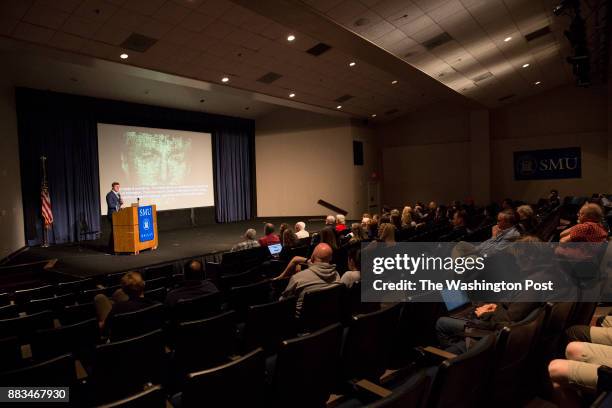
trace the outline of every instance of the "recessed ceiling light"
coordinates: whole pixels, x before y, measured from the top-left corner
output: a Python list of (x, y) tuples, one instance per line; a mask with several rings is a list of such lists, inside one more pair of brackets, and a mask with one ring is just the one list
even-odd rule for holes
[(287, 41), (291, 42), (295, 40), (295, 36), (291, 34), (291, 36), (290, 34), (287, 38)]
[(508, 38), (507, 36), (504, 40), (504, 42), (508, 42), (512, 40), (512, 38), (510, 35)]
[(542, 84), (541, 83), (541, 81), (537, 81), (533, 84), (536, 85)]
[(120, 56), (121, 59), (127, 59), (129, 57), (127, 53), (122, 53)]
[(339, 105), (335, 108), (340, 109), (342, 108), (342, 105)]
[(352, 62), (349, 63), (349, 66), (352, 67), (356, 65), (356, 63), (352, 61)]
[(529, 67), (530, 64), (528, 63), (526, 63), (522, 65), (522, 68), (526, 68)]
[(376, 114), (372, 114), (371, 117), (374, 118), (377, 116)]
[(229, 78), (228, 77), (224, 77), (220, 80), (225, 83), (229, 81)]
[(290, 98), (294, 98), (295, 97), (295, 93), (290, 93), (289, 96)]
[(399, 82), (396, 80), (394, 80), (390, 83), (392, 84), (396, 84)]

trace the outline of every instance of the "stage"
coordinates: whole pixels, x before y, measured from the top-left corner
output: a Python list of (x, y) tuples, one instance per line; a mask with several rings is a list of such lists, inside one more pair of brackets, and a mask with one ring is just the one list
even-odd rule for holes
[(111, 255), (106, 253), (107, 235), (95, 241), (85, 241), (78, 244), (64, 244), (51, 246), (47, 248), (37, 247), (31, 247), (19, 254), (11, 260), (11, 264), (27, 263), (41, 260), (58, 259), (52, 271), (59, 273), (67, 278), (96, 276), (110, 273), (142, 268), (148, 266), (173, 262), (177, 262), (196, 257), (218, 258), (222, 253), (230, 250), (233, 245), (241, 241), (243, 233), (249, 228), (255, 228), (258, 237), (263, 236), (263, 225), (267, 222), (274, 223), (278, 233), (278, 228), (281, 223), (286, 222), (293, 228), (296, 222), (303, 221), (307, 224), (306, 229), (312, 232), (319, 231), (324, 225), (324, 217), (277, 217), (259, 218), (247, 221), (223, 224), (213, 224), (196, 227), (191, 227), (159, 232), (159, 249), (152, 251), (148, 250), (142, 252), (138, 255)]

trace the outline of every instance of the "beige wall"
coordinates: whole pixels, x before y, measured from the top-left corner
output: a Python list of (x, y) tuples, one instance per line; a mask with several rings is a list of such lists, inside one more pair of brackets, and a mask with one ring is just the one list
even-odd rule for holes
[[(318, 199), (322, 199), (348, 211), (350, 217), (356, 217), (364, 211), (367, 205), (362, 186), (367, 184), (367, 177), (377, 166), (374, 137), (372, 130), (352, 124), (347, 118), (332, 117), (291, 109), (280, 109), (256, 121), (256, 157), (257, 213), (258, 217), (275, 216), (303, 216), (328, 214), (329, 210), (317, 204)], [(352, 142), (354, 139), (364, 141), (364, 166), (353, 166)]]
[[(471, 112), (442, 105), (431, 106), (378, 127), (377, 132), (383, 143), (383, 163), (384, 171), (383, 196), (386, 203), (397, 207), (416, 200), (431, 200), (444, 201), (474, 197), (480, 202), (489, 197), (496, 201), (508, 197), (532, 202), (547, 195), (551, 188), (558, 188), (562, 195), (589, 195), (595, 192), (612, 192), (612, 184), (608, 177), (612, 160), (608, 155), (612, 129), (608, 129), (608, 90), (604, 88), (577, 88), (571, 85), (552, 90), (498, 109), (486, 111)], [(582, 150), (582, 179), (514, 181), (513, 168), (513, 151), (568, 147), (579, 146)], [(482, 146), (488, 137), (488, 146)], [(488, 133), (485, 125), (488, 120)]]
[(21, 185), (20, 180), (19, 157), (14, 88), (9, 74), (0, 68), (0, 187), (3, 192), (0, 196), (0, 260), (25, 245)]

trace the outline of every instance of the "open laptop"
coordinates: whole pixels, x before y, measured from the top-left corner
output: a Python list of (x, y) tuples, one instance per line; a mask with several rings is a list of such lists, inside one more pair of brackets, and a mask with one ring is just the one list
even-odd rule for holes
[(271, 255), (271, 256), (275, 257), (275, 258), (279, 256), (279, 255), (282, 250), (282, 246), (280, 243), (278, 244), (267, 245), (269, 246), (267, 247)]
[(466, 292), (461, 290), (441, 290), (440, 293), (450, 317), (461, 319), (468, 319), (470, 314), (473, 312), (472, 304)]

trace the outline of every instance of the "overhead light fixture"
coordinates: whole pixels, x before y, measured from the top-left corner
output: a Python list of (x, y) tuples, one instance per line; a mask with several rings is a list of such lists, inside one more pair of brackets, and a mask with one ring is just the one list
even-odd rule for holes
[(224, 77), (220, 80), (224, 83), (226, 83), (230, 80), (229, 79), (228, 77)]
[(376, 114), (372, 114), (371, 117), (374, 118), (377, 116)]
[(512, 40), (512, 38), (510, 35), (508, 38), (507, 36), (504, 40), (504, 42), (508, 42)]
[(394, 80), (390, 83), (394, 85), (398, 83), (398, 80)]
[(294, 98), (295, 97), (295, 93), (290, 93), (289, 96), (290, 98)]
[(537, 81), (533, 84), (536, 85), (542, 84), (541, 83), (541, 81)]
[(130, 56), (126, 53), (122, 53), (120, 56), (121, 59), (126, 59)]
[(522, 68), (526, 68), (529, 67), (530, 64), (528, 63), (526, 63), (522, 65)]
[(295, 40), (296, 37), (292, 34), (291, 34), (287, 37), (287, 41), (291, 42)]
[(341, 109), (342, 107), (342, 105), (339, 105), (335, 108), (337, 109)]
[(357, 64), (353, 61), (349, 63), (349, 66), (352, 67), (356, 65)]

